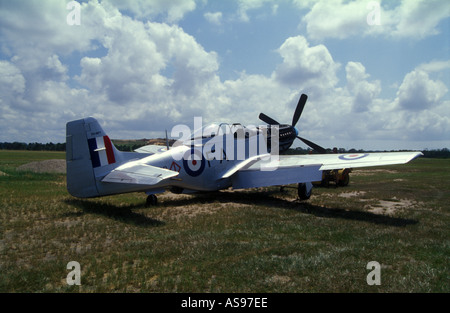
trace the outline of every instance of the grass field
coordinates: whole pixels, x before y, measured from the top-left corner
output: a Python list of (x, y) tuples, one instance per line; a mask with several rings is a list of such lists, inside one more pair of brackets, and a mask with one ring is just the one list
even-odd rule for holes
[[(41, 174), (17, 171), (18, 166), (33, 161), (64, 157), (64, 153), (0, 151), (0, 292), (321, 292), (450, 292), (449, 232), (450, 228), (450, 160), (420, 158), (406, 165), (354, 170), (348, 187), (315, 188), (309, 202), (297, 201), (296, 189), (287, 187), (283, 193), (277, 187), (245, 191), (228, 191), (199, 195), (175, 195), (168, 193), (160, 195), (158, 207), (145, 207), (145, 195), (136, 193), (88, 200), (75, 199), (66, 192), (65, 174)], [(77, 261), (81, 266), (81, 285), (69, 286), (66, 281), (69, 261)], [(368, 285), (366, 279), (370, 271), (366, 267), (371, 260), (381, 264), (381, 285)]]

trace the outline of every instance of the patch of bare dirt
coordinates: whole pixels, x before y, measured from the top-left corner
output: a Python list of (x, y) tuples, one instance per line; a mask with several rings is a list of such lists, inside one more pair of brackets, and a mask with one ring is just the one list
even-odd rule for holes
[(291, 278), (289, 276), (283, 275), (285, 276), (278, 275), (274, 275), (268, 279), (268, 281), (274, 284), (281, 285), (279, 284), (283, 285), (288, 283), (291, 282)]
[(31, 162), (17, 167), (17, 170), (22, 171), (30, 171), (38, 173), (66, 173), (66, 161), (63, 159), (51, 159), (47, 160), (34, 162)]
[(338, 194), (339, 197), (349, 198), (354, 197), (358, 197), (365, 194), (367, 192), (363, 191), (354, 191), (350, 192), (346, 192)]
[(391, 174), (395, 174), (399, 172), (397, 170), (379, 169), (370, 169), (366, 170), (360, 169), (356, 169), (352, 171), (352, 175), (359, 176), (370, 176), (379, 174), (384, 173)]
[[(406, 209), (410, 208), (414, 208), (420, 205), (420, 203), (412, 200), (406, 199), (398, 199), (394, 197), (392, 200), (363, 199), (359, 199), (359, 202), (363, 202), (376, 203), (374, 204), (368, 204), (364, 207), (366, 210), (375, 214), (392, 215), (396, 213), (397, 211)], [(337, 195), (340, 197), (347, 198), (359, 197), (367, 193), (364, 191), (354, 191), (350, 192), (345, 192)]]
[(420, 204), (419, 203), (415, 201), (407, 199), (399, 199), (393, 198), (393, 200), (378, 200), (378, 203), (374, 205), (368, 205), (367, 207), (368, 211), (377, 214), (392, 215), (397, 212), (397, 211), (415, 207)]

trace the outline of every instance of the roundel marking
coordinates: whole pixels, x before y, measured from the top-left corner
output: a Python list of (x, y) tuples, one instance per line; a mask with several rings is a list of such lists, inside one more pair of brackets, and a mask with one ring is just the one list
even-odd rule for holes
[(339, 156), (339, 159), (344, 160), (350, 161), (355, 160), (361, 159), (369, 155), (366, 153), (364, 154), (351, 154), (343, 155)]
[(196, 148), (191, 148), (190, 150), (186, 151), (186, 152), (183, 158), (183, 167), (188, 175), (195, 177), (199, 176), (203, 171), (205, 167), (205, 161), (204, 159), (201, 151), (194, 149)]

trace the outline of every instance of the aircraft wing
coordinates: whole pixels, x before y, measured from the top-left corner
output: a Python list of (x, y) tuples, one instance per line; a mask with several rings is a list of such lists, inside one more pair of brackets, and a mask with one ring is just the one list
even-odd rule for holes
[(387, 153), (338, 154), (298, 155), (283, 155), (269, 161), (259, 160), (249, 166), (238, 170), (232, 177), (232, 184), (235, 189), (259, 187), (318, 181), (322, 180), (322, 171), (335, 169), (365, 167), (399, 164), (404, 164), (421, 155), (421, 152), (389, 152)]
[(306, 155), (286, 155), (280, 156), (279, 166), (283, 166), (307, 164), (311, 163), (318, 164), (318, 163), (322, 164), (320, 170), (330, 170), (348, 168), (368, 167), (399, 164), (404, 164), (424, 154), (420, 152), (387, 152), (385, 153), (370, 153), (348, 154), (328, 154)]
[(165, 146), (157, 145), (147, 145), (134, 150), (134, 151), (139, 153), (158, 154), (167, 151), (167, 149)]
[(141, 163), (131, 161), (114, 169), (102, 179), (102, 182), (117, 183), (137, 184), (142, 185), (154, 185), (164, 180), (178, 175), (178, 172), (166, 169), (148, 165)]

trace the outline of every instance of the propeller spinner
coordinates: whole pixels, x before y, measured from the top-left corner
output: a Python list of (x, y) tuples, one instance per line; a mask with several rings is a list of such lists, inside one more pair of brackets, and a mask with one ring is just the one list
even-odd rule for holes
[(297, 138), (304, 142), (304, 143), (320, 153), (326, 153), (326, 150), (322, 147), (302, 137), (298, 136), (298, 130), (295, 126), (300, 118), (301, 115), (307, 100), (307, 94), (302, 94), (300, 98), (293, 116), (291, 125), (281, 124), (275, 120), (268, 116), (263, 113), (260, 113), (259, 118), (263, 121), (270, 125), (279, 125), (279, 131), (280, 153), (281, 153), (288, 149), (292, 144), (296, 137)]

